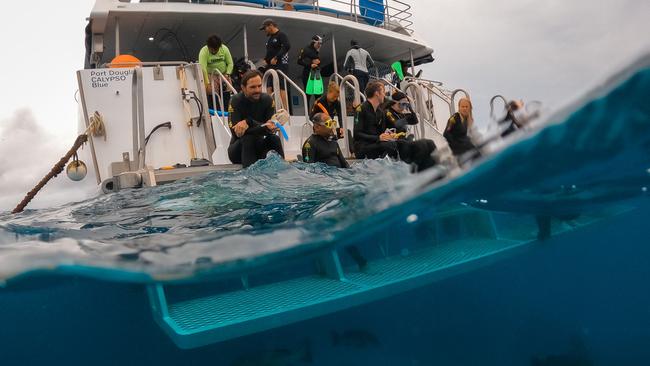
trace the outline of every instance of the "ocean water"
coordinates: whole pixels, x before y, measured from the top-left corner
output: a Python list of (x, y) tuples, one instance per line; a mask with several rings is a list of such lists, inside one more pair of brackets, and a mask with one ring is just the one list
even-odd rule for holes
[[(650, 200), (650, 57), (645, 57), (611, 79), (581, 101), (546, 119), (535, 132), (517, 137), (515, 141), (454, 179), (440, 180), (438, 170), (411, 176), (405, 164), (384, 160), (359, 162), (348, 172), (318, 165), (288, 164), (273, 156), (242, 172), (215, 173), (149, 189), (130, 190), (56, 208), (26, 212), (19, 215), (0, 214), (0, 359), (3, 365), (73, 364), (78, 365), (412, 365), (650, 365)], [(490, 216), (502, 236), (531, 242), (516, 254), (403, 293), (308, 320), (186, 351), (176, 346), (154, 321), (145, 288), (154, 282), (166, 283), (172, 297), (182, 298), (213, 290), (244, 273), (251, 274), (251, 286), (280, 280), (305, 269), (275, 271), (328, 248), (356, 245), (372, 260), (371, 248), (385, 242), (404, 257), (443, 238), (463, 233), (450, 220), (442, 230), (433, 228), (444, 212), (464, 210)], [(350, 259), (342, 255), (344, 267), (355, 266)], [(550, 238), (543, 235), (545, 223), (550, 223)]]

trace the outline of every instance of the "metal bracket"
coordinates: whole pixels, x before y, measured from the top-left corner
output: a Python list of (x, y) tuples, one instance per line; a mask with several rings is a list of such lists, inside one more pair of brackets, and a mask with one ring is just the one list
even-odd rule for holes
[(164, 74), (161, 66), (160, 65), (156, 65), (153, 69), (153, 74), (154, 80), (159, 81), (160, 81), (164, 80)]

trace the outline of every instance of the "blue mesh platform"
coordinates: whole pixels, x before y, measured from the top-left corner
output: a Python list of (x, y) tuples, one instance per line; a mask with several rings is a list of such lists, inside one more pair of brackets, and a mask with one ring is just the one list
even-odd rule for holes
[(407, 254), (371, 261), (366, 272), (350, 271), (341, 280), (318, 276), (309, 276), (266, 285), (189, 300), (167, 305), (163, 285), (152, 286), (149, 290), (156, 319), (180, 348), (191, 348), (259, 332), (303, 320), (338, 311), (406, 291), (443, 278), (487, 264), (507, 254), (515, 253), (514, 249), (522, 246), (527, 242), (495, 239), (476, 239), (448, 242)]

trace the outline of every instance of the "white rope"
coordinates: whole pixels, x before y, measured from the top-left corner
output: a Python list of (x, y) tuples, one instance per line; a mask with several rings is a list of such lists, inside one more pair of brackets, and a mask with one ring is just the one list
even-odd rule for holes
[(90, 133), (93, 137), (104, 137), (104, 141), (106, 141), (106, 129), (104, 121), (102, 115), (98, 111), (94, 111), (93, 115), (89, 116), (89, 125), (84, 134)]

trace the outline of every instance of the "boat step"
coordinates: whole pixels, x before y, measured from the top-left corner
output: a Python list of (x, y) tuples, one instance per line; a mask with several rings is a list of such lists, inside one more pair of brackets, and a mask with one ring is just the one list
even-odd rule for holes
[(310, 276), (173, 303), (167, 303), (164, 285), (160, 284), (150, 286), (148, 290), (155, 319), (180, 348), (193, 348), (263, 331), (342, 310), (390, 296), (490, 263), (516, 251), (514, 249), (522, 247), (528, 242), (520, 241), (489, 239), (468, 239), (444, 243), (410, 253), (372, 261), (365, 271), (345, 272), (340, 279), (321, 276)]

